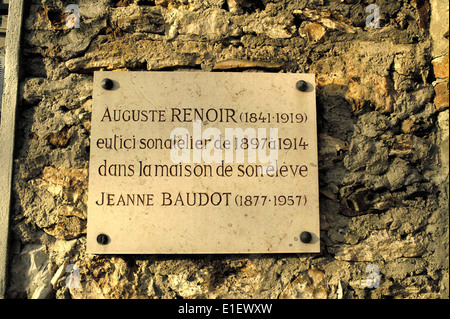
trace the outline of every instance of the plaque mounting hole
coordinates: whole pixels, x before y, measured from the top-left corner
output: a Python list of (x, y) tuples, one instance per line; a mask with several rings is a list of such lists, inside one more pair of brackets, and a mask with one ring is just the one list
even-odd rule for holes
[(111, 90), (114, 86), (114, 82), (110, 79), (108, 78), (106, 78), (102, 80), (101, 85), (103, 89), (107, 90)]
[(312, 239), (312, 236), (310, 232), (305, 231), (300, 234), (300, 238), (303, 243), (310, 243)]
[(110, 241), (110, 237), (108, 235), (104, 234), (99, 234), (97, 237), (97, 242), (102, 245), (105, 245), (109, 244)]
[(307, 82), (303, 80), (299, 80), (296, 84), (296, 88), (300, 91), (305, 92), (308, 88), (308, 84)]

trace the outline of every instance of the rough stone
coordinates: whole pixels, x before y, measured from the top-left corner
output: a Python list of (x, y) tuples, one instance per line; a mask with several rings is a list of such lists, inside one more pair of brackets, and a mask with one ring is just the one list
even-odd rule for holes
[[(440, 112), (438, 118), (437, 122), (439, 130), (438, 133), (439, 146), (440, 150), (439, 155), (439, 165), (444, 172), (448, 171), (449, 167), (449, 155), (448, 157), (449, 151), (449, 112), (447, 109), (446, 111)], [(447, 176), (444, 173), (442, 176), (438, 177), (437, 181), (439, 184), (443, 182)], [(447, 191), (448, 193), (448, 188)]]
[(224, 60), (226, 61), (221, 61), (214, 64), (213, 70), (218, 70), (241, 69), (248, 69), (257, 68), (269, 70), (277, 70), (281, 68), (283, 64), (281, 63), (276, 63), (264, 61), (255, 61), (233, 60)]
[(65, 7), (60, 3), (56, 6), (47, 4), (30, 6), (30, 19), (26, 19), (25, 26), (29, 31), (26, 36), (27, 44), (26, 50), (32, 53), (41, 54), (53, 58), (57, 57), (63, 59), (67, 59), (80, 54), (88, 48), (93, 38), (100, 33), (101, 29), (106, 26), (107, 0), (97, 0), (95, 1), (84, 1), (78, 5), (83, 17), (79, 28), (70, 29), (66, 27), (65, 20), (69, 13), (65, 13)]
[(351, 33), (357, 32), (358, 28), (354, 27), (351, 20), (347, 19), (342, 15), (335, 11), (331, 11), (326, 9), (318, 10), (309, 8), (302, 10), (294, 10), (293, 13), (299, 16), (301, 19), (319, 23), (325, 27), (331, 29), (336, 29), (340, 31)]
[(436, 78), (448, 78), (449, 76), (449, 55), (448, 53), (444, 56), (436, 59), (432, 61), (434, 72), (434, 74)]
[(309, 269), (309, 270), (300, 275), (291, 282), (283, 291), (280, 295), (279, 299), (327, 299), (328, 293), (327, 287), (325, 279), (326, 279), (324, 272), (318, 269)]
[(282, 39), (291, 38), (296, 30), (296, 28), (293, 22), (295, 18), (291, 15), (278, 15), (275, 17), (266, 16), (262, 15), (264, 16), (258, 17), (247, 25), (243, 27), (243, 32), (247, 33), (254, 32), (259, 35), (266, 36), (272, 39)]
[(386, 177), (389, 183), (389, 188), (393, 191), (405, 186), (412, 184), (414, 182), (420, 181), (420, 174), (413, 168), (404, 160), (400, 158), (395, 158), (391, 164), (386, 174)]
[(111, 19), (111, 23), (122, 31), (130, 33), (139, 32), (144, 32), (160, 34), (164, 34), (165, 30), (164, 21), (160, 7), (150, 7), (130, 6), (126, 6), (113, 11)]
[(423, 139), (417, 136), (413, 135), (397, 135), (393, 143), (389, 152), (389, 156), (395, 156), (406, 160), (411, 163), (418, 163), (429, 155), (430, 149), (430, 145)]
[[(449, 53), (448, 35), (449, 29), (449, 3), (444, 1), (436, 0), (429, 0), (431, 9), (430, 34), (433, 41), (432, 52), (432, 57), (439, 57)], [(444, 36), (447, 34), (447, 37)]]
[(26, 276), (25, 281), (18, 283), (13, 281), (13, 285), (16, 284), (22, 285), (19, 290), (23, 290), (28, 298), (33, 299), (45, 299), (48, 297), (52, 290), (50, 283), (51, 278), (51, 274), (48, 257), (41, 245), (34, 244), (30, 244), (26, 246), (14, 260), (12, 269), (13, 273), (18, 273), (25, 272)]
[(419, 257), (426, 251), (425, 246), (424, 239), (418, 239), (415, 237), (408, 237), (403, 240), (399, 240), (398, 236), (385, 230), (374, 231), (371, 236), (362, 242), (352, 246), (346, 245), (330, 247), (336, 259), (348, 261), (367, 261), (371, 262), (376, 261), (383, 261), (408, 257)]
[(212, 8), (201, 13), (189, 11), (172, 9), (168, 11), (164, 14), (164, 18), (168, 26), (169, 31), (168, 32), (170, 38), (177, 36), (186, 36), (192, 39), (204, 39), (214, 41), (221, 39), (227, 36), (235, 36), (239, 35), (239, 29), (235, 29), (231, 24), (230, 17), (225, 14), (223, 10), (220, 10)]
[(444, 109), (448, 108), (449, 104), (449, 82), (447, 81), (445, 82), (437, 83), (434, 89), (436, 94), (434, 99), (434, 103), (438, 111), (444, 110)]
[(430, 6), (429, 1), (419, 0), (412, 0), (411, 3), (416, 7), (418, 16), (418, 21), (417, 21), (419, 28), (423, 29), (427, 29), (429, 28), (430, 20)]
[(67, 146), (69, 142), (68, 134), (68, 130), (66, 127), (59, 132), (47, 134), (46, 138), (51, 145), (55, 147), (59, 147), (63, 148)]
[(46, 98), (51, 98), (47, 101), (55, 102), (55, 106), (61, 108), (74, 109), (79, 107), (92, 95), (92, 78), (84, 75), (72, 74), (63, 79), (56, 81), (49, 81), (43, 78), (31, 78), (26, 81), (23, 87), (23, 97), (26, 102), (32, 104), (36, 104)]
[[(395, 100), (398, 93), (394, 91), (394, 83), (389, 77), (387, 71), (390, 67), (393, 61), (392, 49), (377, 44), (360, 42), (350, 47), (343, 48), (341, 56), (337, 56), (331, 55), (319, 60), (311, 66), (310, 71), (317, 74), (317, 81), (318, 85), (335, 92), (341, 92), (351, 106), (354, 111), (358, 111), (367, 105), (372, 105), (375, 110), (385, 113), (392, 112)], [(361, 73), (359, 70), (368, 68), (374, 71), (369, 74), (367, 73)], [(377, 51), (377, 57), (372, 56)], [(384, 52), (381, 56), (378, 54)], [(399, 51), (403, 52), (404, 48)]]
[[(365, 26), (367, 4), (354, 0), (338, 1), (159, 0), (155, 1), (80, 0), (81, 23), (79, 30), (65, 27), (65, 2), (58, 0), (31, 0), (25, 16), (21, 70), (21, 86), (15, 145), (11, 226), (12, 233), (10, 279), (7, 296), (13, 298), (270, 298), (448, 298), (448, 69), (448, 3), (439, 0), (419, 1), (379, 1), (381, 29), (370, 29)], [(107, 256), (86, 254), (87, 191), (92, 103), (92, 72), (99, 70), (143, 71), (175, 71), (180, 70), (313, 73), (316, 77), (319, 148), (321, 254), (259, 255)], [(371, 264), (378, 265), (382, 277), (380, 289), (368, 289), (366, 267)], [(68, 264), (80, 268), (80, 288), (66, 286)]]
[(326, 30), (325, 28), (322, 24), (306, 21), (304, 22), (303, 22), (299, 29), (299, 32), (300, 36), (305, 37), (309, 40), (312, 41), (318, 41), (323, 40), (326, 34)]
[(331, 136), (327, 134), (319, 134), (319, 167), (323, 169), (326, 168), (333, 168), (335, 165), (335, 163), (342, 161), (343, 156), (346, 151), (348, 151), (348, 143), (337, 138)]

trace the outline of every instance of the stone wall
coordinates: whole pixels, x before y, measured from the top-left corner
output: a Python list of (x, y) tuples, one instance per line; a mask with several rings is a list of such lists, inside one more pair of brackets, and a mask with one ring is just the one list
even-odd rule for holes
[[(449, 298), (448, 195), (448, 104), (448, 1), (432, 0), (151, 0), (31, 0), (26, 3), (21, 63), (22, 67), (14, 163), (13, 200), (11, 215), (10, 273), (7, 294), (9, 298), (406, 298)], [(86, 235), (90, 120), (92, 104), (92, 78), (95, 70), (130, 70), (268, 72), (303, 72), (316, 74), (319, 137), (321, 250), (320, 254), (241, 255), (90, 255), (85, 253)], [(67, 29), (65, 7), (76, 2), (81, 12), (80, 28)], [(367, 6), (374, 2), (380, 8), (380, 28), (366, 28)], [(366, 286), (368, 266), (379, 270), (380, 288)]]

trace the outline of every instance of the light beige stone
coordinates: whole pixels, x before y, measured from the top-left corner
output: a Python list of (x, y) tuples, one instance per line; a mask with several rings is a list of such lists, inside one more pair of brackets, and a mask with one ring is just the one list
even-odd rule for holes
[(449, 76), (449, 54), (447, 53), (446, 55), (436, 59), (432, 61), (435, 77), (438, 78), (448, 78)]
[(319, 41), (323, 39), (326, 33), (326, 29), (325, 28), (322, 24), (318, 23), (310, 22), (306, 22), (300, 27), (299, 32), (300, 36), (305, 37), (310, 40), (315, 41)]
[(434, 103), (436, 107), (437, 110), (443, 110), (449, 106), (449, 83), (450, 82), (447, 81), (436, 84), (435, 88), (435, 92), (436, 94), (434, 99)]

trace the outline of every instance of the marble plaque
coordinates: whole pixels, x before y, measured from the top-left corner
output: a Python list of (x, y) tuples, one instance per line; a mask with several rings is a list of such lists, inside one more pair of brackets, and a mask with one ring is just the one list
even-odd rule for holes
[(87, 243), (87, 252), (98, 254), (154, 254), (311, 253), (320, 251), (317, 132), (316, 121), (315, 78), (312, 74), (202, 72), (149, 72), (101, 71), (94, 74), (90, 156)]

